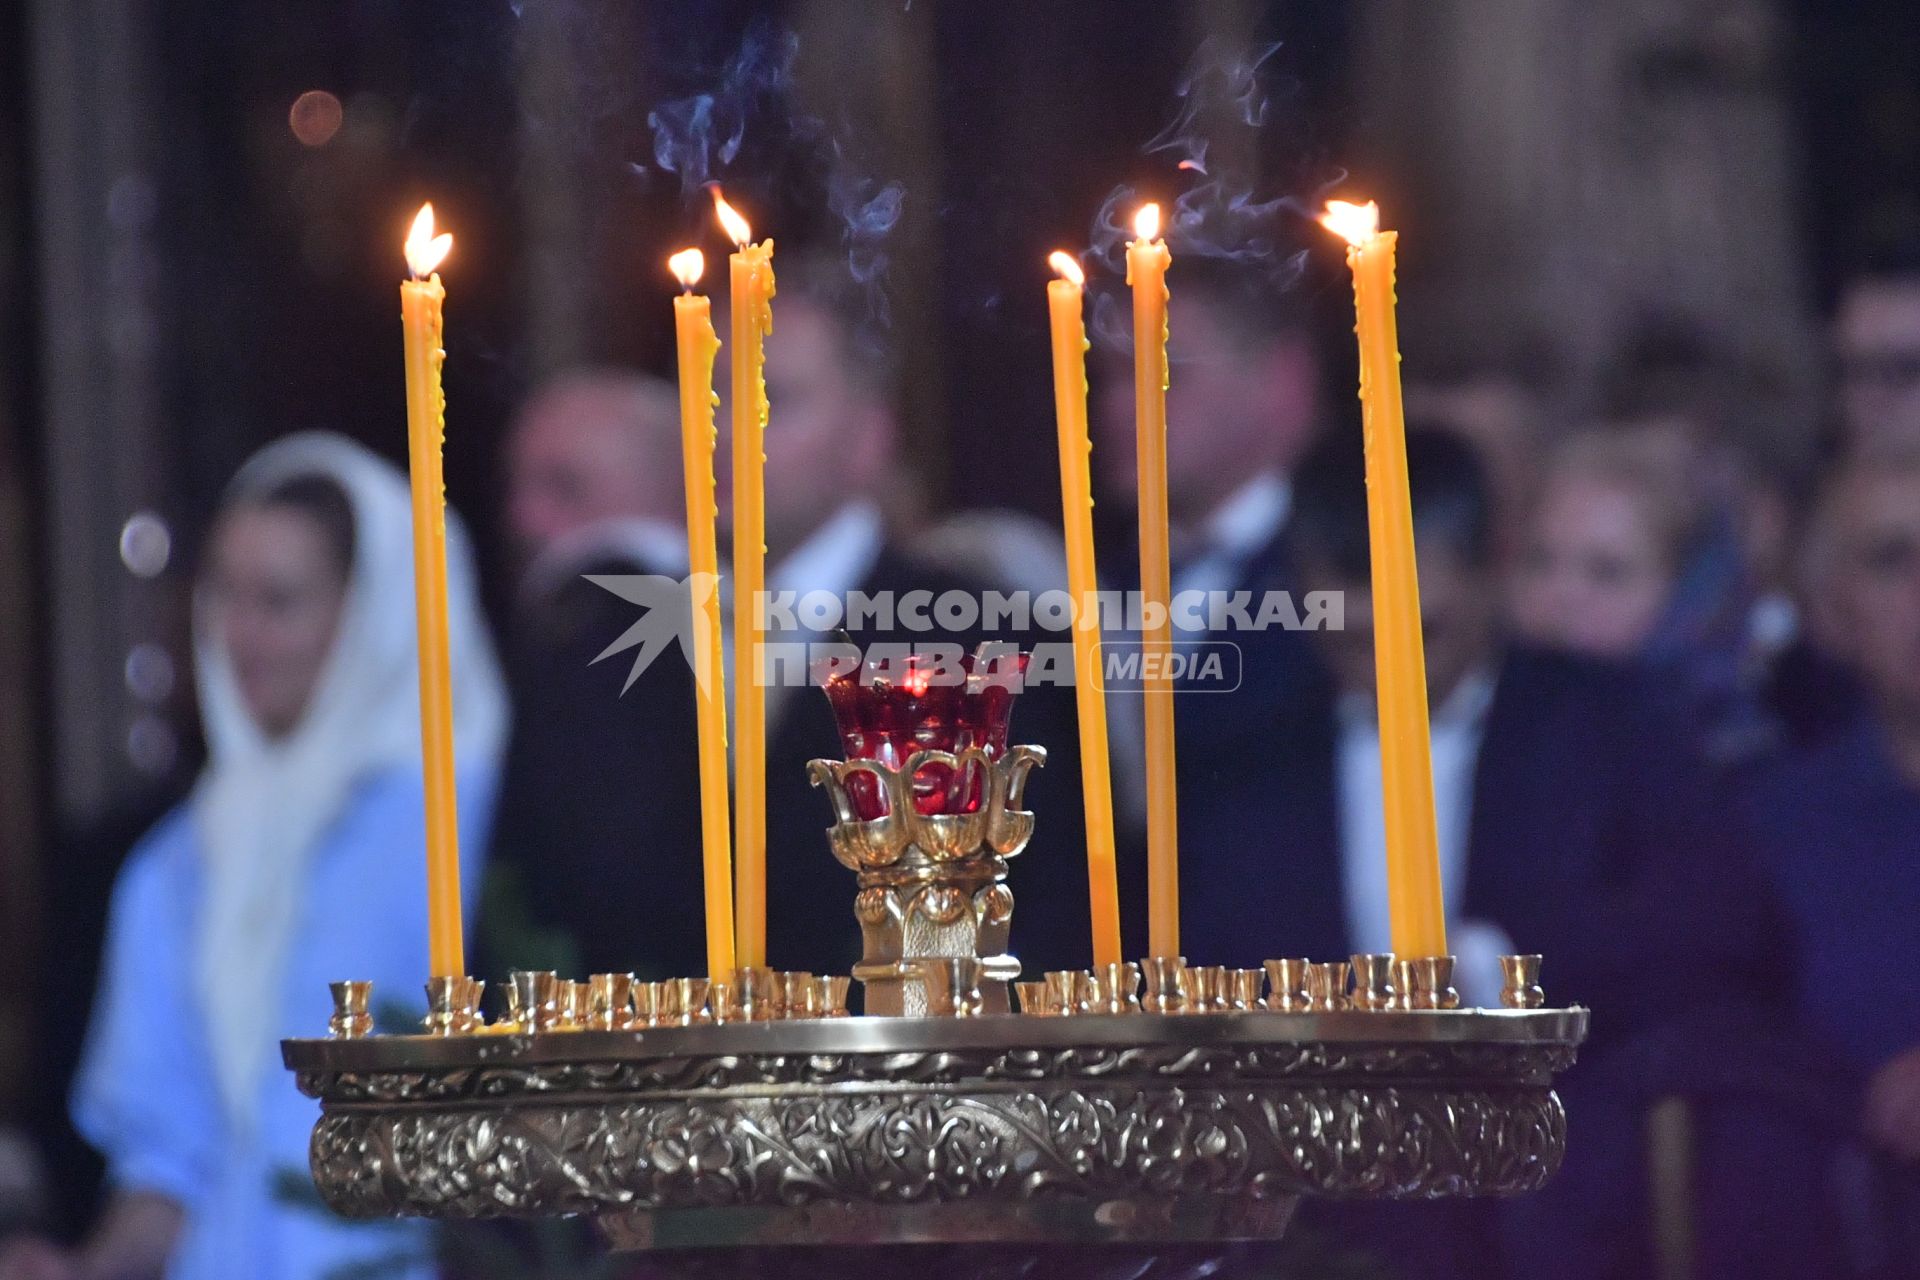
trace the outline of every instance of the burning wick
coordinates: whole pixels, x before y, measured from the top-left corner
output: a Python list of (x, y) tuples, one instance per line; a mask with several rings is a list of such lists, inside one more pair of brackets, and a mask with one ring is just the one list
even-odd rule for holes
[(1319, 220), (1323, 226), (1356, 246), (1363, 244), (1377, 233), (1379, 218), (1377, 203), (1370, 201), (1363, 205), (1341, 200), (1329, 200), (1325, 213)]
[(1160, 206), (1156, 203), (1149, 203), (1142, 206), (1135, 216), (1134, 225), (1136, 237), (1140, 242), (1151, 242), (1159, 238), (1161, 224), (1161, 215)]
[(1085, 279), (1084, 273), (1078, 261), (1071, 255), (1063, 251), (1055, 251), (1048, 257), (1049, 264), (1061, 277), (1078, 287), (1084, 285)]
[(1198, 172), (1204, 175), (1206, 171), (1202, 165), (1195, 161), (1190, 159), (1184, 159), (1179, 161), (1176, 167), (1180, 170)]
[(716, 213), (726, 235), (737, 246), (744, 249), (751, 243), (751, 232), (749, 223), (725, 201), (719, 187), (715, 184), (713, 191)]
[(690, 293), (704, 273), (704, 254), (697, 248), (689, 248), (670, 256), (668, 263), (669, 270), (683, 287), (683, 292)]
[(412, 277), (417, 280), (428, 277), (446, 257), (454, 242), (451, 234), (435, 234), (435, 220), (431, 202), (423, 205), (416, 216), (404, 246), (404, 253)]

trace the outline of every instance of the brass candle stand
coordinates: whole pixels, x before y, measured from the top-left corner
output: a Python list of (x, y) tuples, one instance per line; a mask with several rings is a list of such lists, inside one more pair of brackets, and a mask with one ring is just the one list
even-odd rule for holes
[[(1021, 986), (1021, 1015), (982, 1015), (976, 958), (932, 961), (924, 972), (938, 1014), (922, 1017), (844, 1016), (846, 980), (787, 974), (767, 988), (788, 993), (777, 1017), (743, 1017), (738, 993), (715, 1014), (715, 991), (755, 985), (687, 979), (650, 984), (599, 974), (571, 1013), (553, 974), (515, 974), (508, 1020), (447, 1033), (439, 1010), (425, 1035), (366, 1036), (352, 1014), (368, 1000), (366, 984), (336, 984), (336, 1035), (285, 1043), (284, 1060), (322, 1109), (311, 1145), (314, 1181), (328, 1204), (349, 1218), (594, 1216), (617, 1247), (932, 1241), (1143, 1241), (1277, 1238), (1301, 1195), (1412, 1197), (1515, 1194), (1539, 1188), (1560, 1164), (1566, 1123), (1551, 1080), (1571, 1063), (1587, 1026), (1583, 1009), (1443, 1009), (1431, 965), (1412, 965), (1411, 991), (1382, 1007), (1358, 1008), (1356, 990), (1325, 986), (1335, 972), (1379, 967), (1280, 960), (1230, 974), (1224, 999), (1215, 976), (1173, 962), (1054, 974)], [(1145, 1013), (1137, 996), (1143, 968), (1167, 975), (1182, 1012)], [(1525, 1006), (1537, 993), (1538, 957), (1511, 957), (1506, 1005)]]
[[(349, 1218), (594, 1216), (617, 1248), (985, 1241), (993, 1244), (1261, 1240), (1280, 1236), (1300, 1196), (1415, 1197), (1516, 1194), (1541, 1187), (1563, 1158), (1566, 1119), (1552, 1086), (1586, 1034), (1584, 1009), (1545, 1009), (1537, 956), (1505, 957), (1503, 1009), (1459, 1010), (1450, 959), (1363, 955), (1328, 963), (1281, 957), (1252, 970), (1194, 966), (1169, 955), (1022, 981), (1008, 947), (1013, 901), (1006, 874), (1033, 830), (1020, 793), (1041, 749), (1004, 746), (1005, 703), (944, 701), (943, 724), (977, 723), (969, 740), (927, 750), (885, 715), (864, 723), (851, 685), (837, 690), (851, 759), (810, 765), (835, 810), (828, 845), (855, 874), (865, 1015), (848, 1015), (849, 978), (751, 969), (652, 983), (606, 973), (578, 982), (540, 971), (511, 974), (505, 1018), (486, 1024), (477, 979), (434, 978), (422, 1035), (370, 1035), (368, 983), (335, 983), (331, 1038), (285, 1042), (283, 1059), (321, 1109), (311, 1142), (312, 1176), (326, 1203)], [(896, 685), (875, 695), (914, 709), (925, 691)]]

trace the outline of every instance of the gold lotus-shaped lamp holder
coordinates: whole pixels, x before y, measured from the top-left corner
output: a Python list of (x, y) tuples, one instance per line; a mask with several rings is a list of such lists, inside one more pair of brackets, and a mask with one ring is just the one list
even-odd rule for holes
[[(984, 1013), (1011, 1012), (1008, 983), (1020, 975), (1021, 963), (1008, 950), (1014, 897), (1006, 882), (1009, 861), (1028, 844), (1034, 816), (1020, 807), (1027, 774), (1046, 760), (1043, 747), (1020, 745), (998, 752), (987, 746), (915, 752), (897, 767), (869, 759), (811, 761), (810, 780), (827, 791), (836, 820), (828, 832), (830, 851), (859, 878), (854, 910), (863, 938), (863, 955), (852, 974), (863, 986), (866, 1013), (885, 1016), (925, 1016), (930, 1008), (923, 963), (962, 958), (980, 961), (979, 1010)], [(930, 771), (961, 780), (960, 788), (978, 787), (979, 801), (962, 812), (927, 813), (915, 802)], [(857, 799), (855, 790), (864, 775), (874, 790)]]

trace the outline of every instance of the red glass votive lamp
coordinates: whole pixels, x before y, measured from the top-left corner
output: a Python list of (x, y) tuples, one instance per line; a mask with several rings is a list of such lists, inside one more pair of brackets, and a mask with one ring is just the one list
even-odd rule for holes
[[(1014, 697), (1020, 690), (1030, 655), (1009, 651), (995, 656), (982, 652), (944, 663), (918, 654), (862, 666), (858, 672), (828, 674), (822, 680), (848, 760), (870, 760), (894, 770), (904, 769), (915, 753), (928, 751), (957, 754), (976, 747), (995, 759), (1007, 750)], [(928, 760), (915, 770), (911, 783), (915, 808), (921, 815), (950, 815), (976, 812), (985, 800), (987, 770), (974, 760), (963, 760), (958, 767), (948, 761)], [(857, 815), (864, 821), (886, 816), (888, 803), (879, 779), (869, 772), (850, 773), (845, 782)]]

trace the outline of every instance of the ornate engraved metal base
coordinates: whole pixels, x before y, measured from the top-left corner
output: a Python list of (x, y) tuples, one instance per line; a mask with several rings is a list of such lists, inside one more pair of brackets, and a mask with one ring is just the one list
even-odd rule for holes
[(1409, 1197), (1522, 1193), (1543, 1185), (1564, 1154), (1565, 1115), (1550, 1085), (1586, 1033), (1584, 1010), (1279, 1013), (941, 1019), (864, 1018), (602, 1032), (287, 1041), (283, 1054), (303, 1090), (323, 1103), (311, 1146), (314, 1181), (328, 1204), (351, 1218), (597, 1215), (614, 1241), (632, 1247), (895, 1240), (1231, 1239), (1277, 1237), (1298, 1195)]
[[(837, 820), (827, 833), (834, 857), (859, 875), (855, 911), (863, 939), (863, 954), (852, 975), (862, 983), (866, 1013), (885, 1016), (923, 1016), (931, 1010), (919, 960), (946, 958), (981, 959), (980, 1012), (1010, 1012), (1008, 983), (1020, 975), (1019, 961), (1007, 952), (1014, 898), (1006, 883), (1008, 863), (1031, 838), (1034, 817), (1020, 807), (1027, 772), (1046, 761), (1044, 748), (1018, 745), (998, 754), (977, 746), (955, 752), (917, 751), (898, 769), (870, 760), (813, 760), (808, 767), (813, 784), (826, 788)], [(917, 781), (937, 771), (951, 790), (981, 789), (979, 803), (969, 812), (920, 813), (916, 798)], [(869, 788), (886, 802), (880, 816), (864, 817), (855, 789)]]

